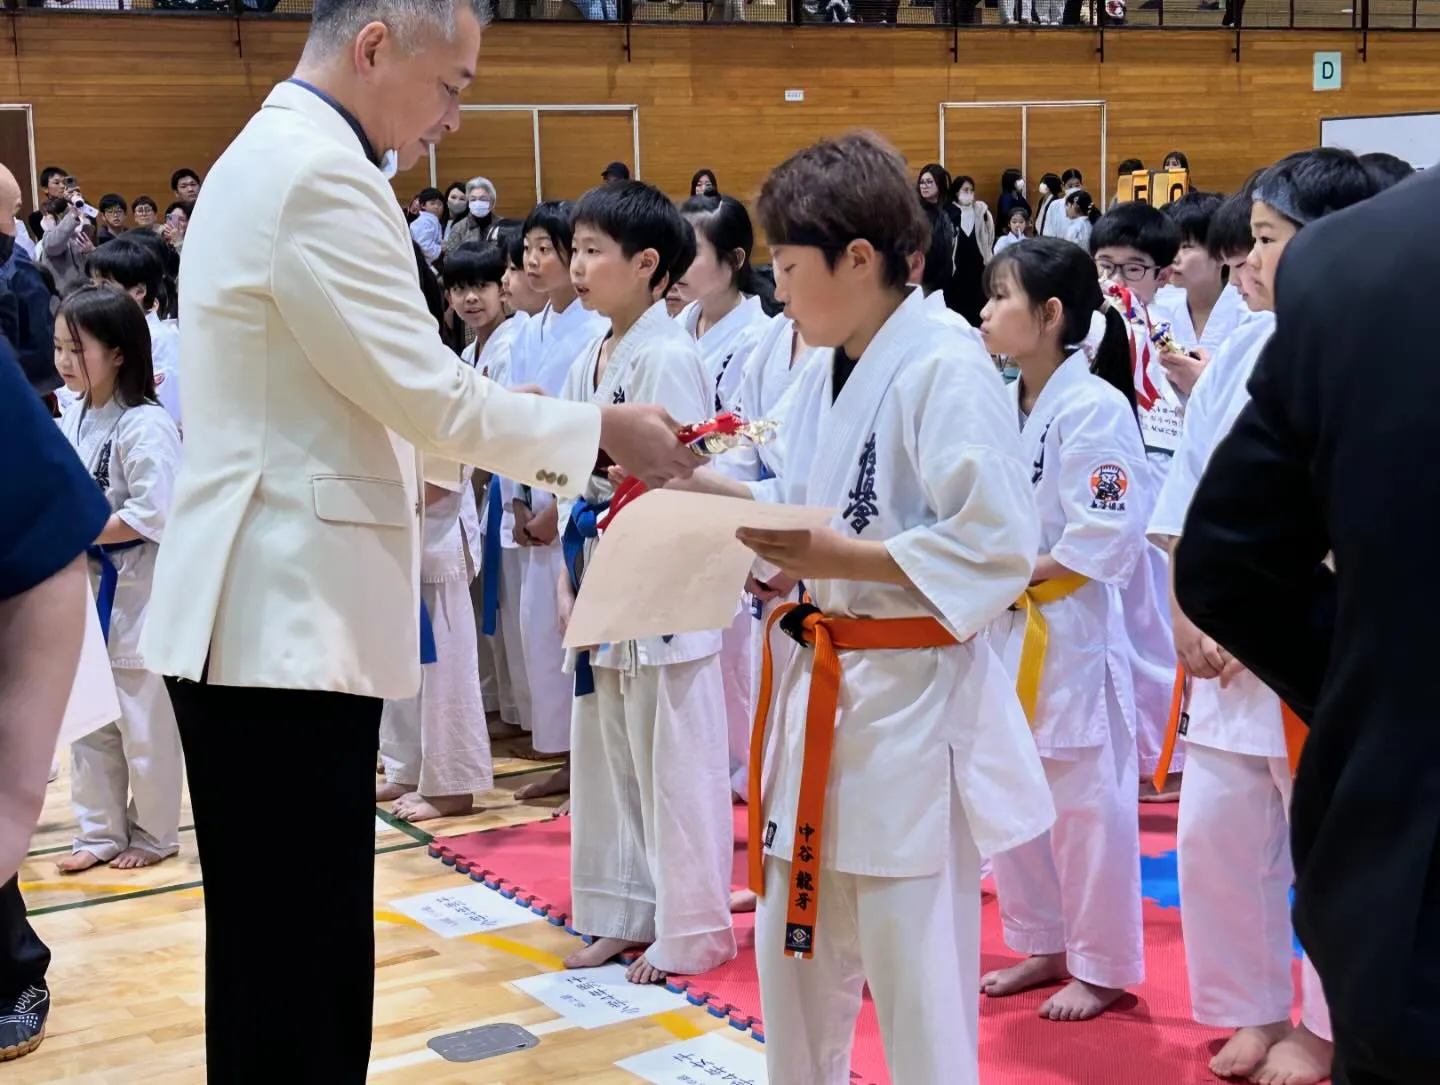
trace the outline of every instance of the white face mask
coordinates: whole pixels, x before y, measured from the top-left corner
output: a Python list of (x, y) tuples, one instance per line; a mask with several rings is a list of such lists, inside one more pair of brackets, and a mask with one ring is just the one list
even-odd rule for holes
[(382, 157), (379, 167), (383, 177), (387, 180), (393, 179), (396, 175), (398, 171), (398, 156), (396, 150), (392, 149), (386, 151)]
[[(1049, 187), (1047, 183), (1043, 182), (1039, 186), (1038, 192), (1041, 196), (1045, 196), (1049, 194)], [(1022, 190), (1023, 188), (1023, 182), (1022, 184)]]
[(961, 192), (958, 197), (959, 206), (966, 207), (974, 206), (975, 198), (974, 193), (965, 193)]
[(481, 198), (469, 200), (468, 206), (470, 213), (477, 218), (483, 218), (490, 213), (492, 206), (492, 202), (487, 199)]
[(1026, 187), (1026, 183), (1023, 178), (1016, 182), (1015, 189), (1016, 193), (1022, 195), (1025, 193)]

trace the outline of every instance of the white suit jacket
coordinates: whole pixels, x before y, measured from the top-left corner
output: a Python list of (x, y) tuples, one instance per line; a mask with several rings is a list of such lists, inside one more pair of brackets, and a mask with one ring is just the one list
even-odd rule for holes
[(355, 131), (332, 106), (302, 85), (280, 84), (211, 170), (188, 230), (180, 279), (182, 400), (187, 437), (142, 643), (149, 669), (196, 681), (207, 667), (211, 684), (337, 691), (393, 699), (411, 697), (420, 686), (418, 584), (422, 514), (421, 456), (439, 484), (458, 489), (462, 462), (565, 496), (579, 494), (595, 463), (601, 418), (597, 407), (508, 392), (483, 378), (444, 345), (420, 292), (409, 230), (388, 181), (365, 155)]

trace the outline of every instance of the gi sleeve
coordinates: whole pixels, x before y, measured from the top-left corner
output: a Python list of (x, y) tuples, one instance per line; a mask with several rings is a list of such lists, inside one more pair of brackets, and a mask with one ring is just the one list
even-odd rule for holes
[(1128, 580), (1146, 545), (1143, 489), (1149, 478), (1144, 449), (1134, 415), (1122, 398), (1106, 396), (1089, 399), (1062, 410), (1057, 422), (1060, 431), (1059, 490), (1065, 521), (1064, 529), (1049, 554), (1062, 565), (1096, 581), (1120, 586)]
[(1185, 515), (1213, 447), (1215, 415), (1224, 405), (1211, 402), (1211, 396), (1220, 387), (1216, 378), (1217, 366), (1221, 359), (1218, 355), (1201, 375), (1194, 388), (1186, 410), (1183, 433), (1158, 496), (1147, 527), (1147, 535), (1158, 545), (1181, 534)]
[(890, 393), (901, 397), (901, 413), (914, 424), (904, 437), (906, 457), (916, 474), (933, 520), (886, 539), (887, 551), (957, 639), (964, 640), (984, 629), (1021, 595), (1029, 581), (1039, 546), (1039, 523), (1028, 471), (1004, 385), (994, 377), (991, 361), (951, 329), (936, 341), (951, 349), (949, 355), (906, 369)]
[(152, 407), (128, 412), (118, 434), (117, 449), (127, 491), (126, 501), (114, 512), (116, 516), (143, 537), (153, 542), (161, 543), (170, 507), (180, 456), (180, 440), (175, 424), (168, 414)]

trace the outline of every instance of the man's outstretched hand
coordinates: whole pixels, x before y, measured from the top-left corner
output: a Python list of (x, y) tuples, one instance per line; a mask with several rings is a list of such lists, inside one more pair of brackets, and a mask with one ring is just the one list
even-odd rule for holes
[(673, 479), (687, 478), (706, 461), (693, 453), (689, 447), (681, 443), (677, 435), (682, 426), (658, 405), (634, 404), (602, 407), (600, 447), (629, 475), (638, 478), (650, 488), (658, 488)]

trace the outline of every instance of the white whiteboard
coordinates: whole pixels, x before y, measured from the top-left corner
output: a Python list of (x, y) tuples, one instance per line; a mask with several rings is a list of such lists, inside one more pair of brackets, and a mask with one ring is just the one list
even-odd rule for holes
[(1322, 146), (1346, 149), (1358, 154), (1382, 152), (1393, 154), (1420, 170), (1440, 163), (1440, 112), (1325, 118), (1321, 120), (1320, 141)]

